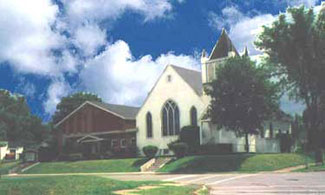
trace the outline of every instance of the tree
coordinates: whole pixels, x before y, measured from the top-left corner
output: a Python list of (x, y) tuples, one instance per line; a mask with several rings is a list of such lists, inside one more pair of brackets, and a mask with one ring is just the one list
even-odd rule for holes
[(52, 117), (52, 122), (55, 124), (60, 121), (66, 116), (86, 101), (95, 101), (102, 102), (101, 98), (94, 94), (81, 92), (79, 92), (63, 98), (62, 98), (60, 103), (56, 106), (57, 109), (53, 116)]
[(248, 138), (249, 134), (258, 134), (265, 120), (269, 119), (272, 114), (278, 107), (278, 100), (279, 98), (277, 85), (269, 80), (267, 77), (267, 72), (264, 68), (264, 66), (258, 68), (254, 62), (249, 59), (249, 57), (234, 57), (226, 60), (224, 64), (222, 64), (216, 72), (216, 79), (212, 82), (210, 87), (206, 88), (206, 93), (212, 97), (208, 112), (208, 114), (213, 123), (217, 124), (221, 128), (233, 131), (240, 136), (245, 135), (245, 148), (246, 152), (249, 152), (249, 142)]
[[(286, 89), (290, 91), (291, 97), (297, 100), (302, 100), (306, 106), (303, 116), (305, 125), (307, 129), (308, 145), (320, 155), (322, 154), (321, 148), (322, 142), (322, 136), (325, 126), (324, 112), (325, 108), (324, 104), (325, 100), (325, 57), (325, 5), (317, 16), (314, 14), (313, 9), (307, 9), (303, 6), (297, 8), (289, 8), (285, 14), (281, 14), (271, 27), (263, 26), (264, 29), (255, 44), (269, 56), (269, 60), (275, 65), (275, 72), (284, 82)], [(317, 161), (323, 161), (321, 155)]]
[(42, 124), (42, 120), (36, 116), (31, 114), (29, 108), (25, 99), (23, 96), (17, 94), (13, 94), (6, 90), (0, 89), (0, 140), (6, 140), (19, 143), (24, 145), (31, 144), (40, 143), (48, 133), (44, 130), (46, 126)]

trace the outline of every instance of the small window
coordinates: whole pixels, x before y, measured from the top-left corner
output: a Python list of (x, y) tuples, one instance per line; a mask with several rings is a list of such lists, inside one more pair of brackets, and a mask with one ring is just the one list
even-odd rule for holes
[(111, 147), (114, 148), (118, 146), (118, 141), (116, 139), (112, 139), (111, 142)]
[(132, 146), (136, 146), (136, 138), (134, 136), (131, 140), (131, 144)]
[(190, 111), (191, 123), (192, 126), (197, 126), (197, 111), (195, 107), (193, 106)]
[(153, 137), (152, 132), (152, 116), (150, 112), (148, 112), (146, 116), (146, 120), (147, 134), (147, 138), (151, 138)]
[(126, 139), (121, 139), (120, 142), (120, 147), (122, 148), (126, 148)]
[(171, 75), (167, 75), (167, 81), (170, 82), (171, 82), (172, 78)]

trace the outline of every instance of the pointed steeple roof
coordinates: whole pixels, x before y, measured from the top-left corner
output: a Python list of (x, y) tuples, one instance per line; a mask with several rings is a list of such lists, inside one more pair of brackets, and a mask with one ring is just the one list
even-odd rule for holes
[(229, 37), (225, 29), (223, 27), (222, 32), (219, 38), (219, 39), (213, 49), (209, 58), (210, 60), (212, 59), (216, 59), (221, 58), (228, 57), (228, 53), (230, 52), (234, 52), (236, 54), (234, 55), (239, 55), (235, 47)]
[(249, 55), (248, 49), (246, 45), (244, 51), (243, 56), (244, 56), (248, 57)]

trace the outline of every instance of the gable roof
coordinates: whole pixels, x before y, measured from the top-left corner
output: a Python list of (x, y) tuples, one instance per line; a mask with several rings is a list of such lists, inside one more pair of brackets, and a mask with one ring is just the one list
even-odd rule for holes
[(202, 83), (201, 72), (193, 70), (180, 67), (172, 65), (170, 65), (183, 79), (200, 97), (202, 94), (202, 88), (203, 90)]
[(221, 58), (228, 57), (228, 53), (232, 51), (236, 53), (234, 54), (238, 56), (239, 54), (232, 42), (227, 33), (225, 29), (222, 29), (222, 32), (219, 38), (219, 39), (213, 49), (209, 58), (209, 60)]
[(100, 107), (104, 108), (121, 116), (125, 118), (126, 119), (135, 119), (137, 113), (139, 109), (139, 107), (126, 106), (124, 105), (110, 104), (102, 102), (96, 102), (92, 101), (93, 104), (95, 104)]
[(58, 126), (70, 117), (79, 110), (86, 105), (91, 105), (109, 113), (110, 113), (123, 119), (131, 120), (135, 120), (137, 112), (138, 112), (140, 108), (139, 107), (135, 107), (120, 105), (104, 103), (105, 102), (88, 101), (86, 101), (74, 110), (60, 121), (53, 126), (56, 127)]
[(92, 135), (87, 135), (77, 140), (77, 143), (82, 143), (97, 142), (102, 141), (105, 139)]
[(203, 87), (201, 77), (201, 72), (189, 69), (183, 68), (173, 65), (170, 64), (166, 66), (163, 71), (158, 78), (146, 97), (141, 106), (138, 113), (139, 113), (143, 106), (144, 106), (151, 95), (152, 92), (165, 73), (168, 68), (169, 67), (173, 68), (176, 72), (193, 90), (198, 96), (201, 96), (203, 93), (202, 88), (203, 90)]

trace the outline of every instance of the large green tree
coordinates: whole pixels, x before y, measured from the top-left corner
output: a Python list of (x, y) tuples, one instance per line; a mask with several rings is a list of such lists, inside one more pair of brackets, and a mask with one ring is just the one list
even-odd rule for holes
[(278, 98), (279, 100), (278, 89), (276, 83), (272, 82), (268, 78), (267, 70), (262, 66), (257, 68), (256, 64), (247, 57), (236, 57), (227, 59), (216, 71), (216, 78), (211, 84), (211, 86), (206, 88), (206, 93), (212, 97), (211, 103), (209, 109), (208, 114), (212, 121), (221, 128), (233, 131), (239, 136), (245, 136), (246, 145), (245, 146), (246, 151), (249, 152), (249, 143), (248, 136), (251, 134), (258, 134), (260, 129), (262, 129), (263, 122), (271, 117), (274, 112), (278, 109)]
[[(288, 90), (290, 91), (291, 97), (304, 102), (306, 106), (304, 113), (304, 120), (308, 135), (308, 142), (312, 149), (317, 150), (320, 156), (322, 150), (318, 150), (321, 146), (324, 139), (323, 135), (325, 118), (324, 117), (325, 85), (325, 10), (324, 6), (318, 14), (314, 13), (313, 9), (307, 9), (303, 6), (297, 8), (289, 8), (285, 14), (281, 14), (277, 20), (269, 27), (265, 26), (263, 31), (259, 36), (256, 45), (265, 52), (269, 56), (269, 60), (275, 65), (276, 69), (275, 73), (279, 75)], [(321, 155), (317, 160), (322, 161)]]
[(57, 110), (56, 111), (52, 117), (52, 122), (55, 124), (61, 120), (79, 106), (86, 101), (93, 101), (102, 102), (101, 98), (94, 94), (82, 92), (77, 92), (79, 93), (76, 93), (66, 97), (63, 97), (60, 102), (57, 106)]
[(0, 140), (6, 140), (16, 142), (23, 144), (32, 144), (39, 143), (44, 140), (47, 135), (48, 135), (48, 131), (45, 132), (46, 126), (42, 124), (42, 120), (39, 118), (31, 114), (29, 108), (25, 99), (23, 96), (17, 94), (13, 94), (6, 90), (0, 89)]

